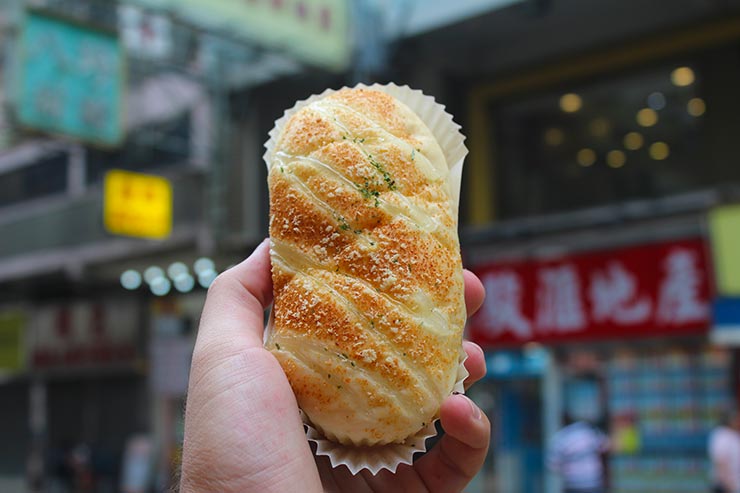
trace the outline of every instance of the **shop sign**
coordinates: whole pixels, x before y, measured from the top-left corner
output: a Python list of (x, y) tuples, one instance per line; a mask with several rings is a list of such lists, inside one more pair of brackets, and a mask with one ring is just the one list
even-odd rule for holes
[(713, 304), (713, 311), (712, 315), (713, 321), (712, 330), (710, 335), (712, 342), (722, 345), (735, 346), (740, 346), (740, 297), (733, 298), (723, 297), (715, 300)]
[(352, 47), (349, 36), (349, 2), (344, 0), (154, 0), (128, 0), (143, 7), (167, 11), (186, 21), (203, 28), (222, 32), (272, 48), (283, 50), (303, 61), (335, 70), (345, 69), (349, 63)]
[(171, 54), (173, 49), (172, 28), (170, 19), (165, 16), (146, 12), (132, 5), (121, 5), (118, 10), (119, 30), (128, 54), (149, 60), (160, 60), (168, 58)]
[(119, 170), (112, 170), (106, 174), (104, 182), (104, 224), (107, 231), (113, 234), (145, 238), (160, 239), (166, 238), (170, 234), (172, 226), (172, 187), (170, 182), (163, 177)]
[(140, 312), (138, 303), (134, 300), (120, 299), (112, 299), (98, 302), (78, 301), (40, 306), (34, 311), (28, 339), (31, 365), (37, 369), (104, 367), (114, 365), (129, 365), (135, 363), (140, 329)]
[(518, 351), (503, 351), (489, 352), (486, 357), (487, 375), (488, 378), (505, 378), (524, 377), (541, 376), (547, 369), (549, 362), (549, 356), (546, 351), (540, 349), (533, 351), (527, 351), (523, 353)]
[(653, 244), (617, 250), (580, 254), (557, 259), (491, 263), (473, 268), (486, 288), (486, 302), (470, 323), (470, 334), (473, 340), (484, 345), (516, 345), (532, 341), (549, 342), (619, 338), (706, 332), (710, 323), (710, 276), (704, 240), (693, 239), (676, 242)]
[(175, 337), (157, 336), (151, 341), (150, 352), (151, 378), (150, 382), (155, 393), (162, 395), (178, 397), (184, 395), (187, 391), (193, 343), (185, 337), (179, 336)]
[(159, 395), (177, 397), (184, 395), (187, 391), (193, 346), (193, 342), (185, 335), (186, 329), (186, 322), (184, 318), (173, 315), (162, 314), (153, 319), (153, 336), (150, 342), (149, 354), (150, 368), (150, 383), (155, 393)]
[(737, 254), (740, 250), (740, 203), (716, 208), (710, 211), (708, 220), (712, 251), (713, 261), (715, 268), (717, 289), (719, 296), (740, 296), (740, 255)]
[(121, 120), (122, 95), (124, 90), (124, 62), (123, 53), (117, 35), (32, 11), (25, 16), (20, 42), (16, 54), (18, 71), (14, 96), (17, 116), (21, 125), (46, 132), (68, 135), (82, 140), (105, 145), (115, 145), (122, 139), (123, 131)]
[(18, 371), (22, 370), (24, 365), (23, 340), (23, 336), (27, 323), (27, 317), (25, 312), (19, 309), (8, 309), (4, 310), (0, 310), (0, 371)]

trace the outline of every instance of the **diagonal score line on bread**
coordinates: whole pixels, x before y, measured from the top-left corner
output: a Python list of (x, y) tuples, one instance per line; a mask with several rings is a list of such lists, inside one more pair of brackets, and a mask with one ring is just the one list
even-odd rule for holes
[[(369, 325), (376, 330), (370, 336), (375, 336), (376, 342), (387, 346), (400, 357), (393, 363), (398, 363), (404, 373), (409, 366), (416, 371), (416, 376), (421, 380), (427, 394), (434, 392), (434, 384), (430, 376), (419, 367), (426, 362), (425, 345), (434, 344), (430, 338), (421, 338), (414, 343), (409, 352), (418, 356), (414, 359), (408, 357), (395, 341), (398, 335), (398, 326), (403, 319), (407, 324), (422, 324), (426, 322), (416, 313), (412, 312), (404, 305), (386, 294), (375, 291), (372, 285), (360, 279), (353, 279), (351, 284), (347, 282), (338, 282), (330, 284), (332, 273), (309, 256), (298, 255), (292, 248), (274, 240), (272, 261), (281, 269), (294, 272), (298, 276), (309, 272), (313, 275), (303, 277), (303, 281), (310, 280), (332, 294), (339, 302), (344, 303), (348, 311), (358, 323)], [(383, 315), (377, 322), (360, 309), (359, 304), (355, 299), (374, 297), (378, 297), (374, 301), (382, 306)], [(436, 315), (435, 320), (440, 328), (445, 321)], [(291, 261), (286, 260), (285, 252), (291, 252), (287, 256)]]
[(367, 89), (345, 89), (310, 103), (294, 113), (284, 125), (268, 162), (270, 191), (273, 280), (275, 293), (274, 322), (266, 343), (285, 370), (302, 409), (316, 428), (331, 440), (350, 445), (378, 445), (403, 442), (437, 417), (442, 400), (451, 392), (456, 379), (465, 315), (461, 261), (456, 230), (456, 205), (450, 197), (447, 162), (433, 134), (411, 110), (387, 94)]

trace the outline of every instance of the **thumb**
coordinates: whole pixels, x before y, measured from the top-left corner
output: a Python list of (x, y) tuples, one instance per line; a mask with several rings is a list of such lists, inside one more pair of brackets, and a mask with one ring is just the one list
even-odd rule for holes
[(203, 310), (197, 338), (195, 352), (218, 352), (225, 356), (254, 347), (263, 347), (264, 311), (272, 301), (272, 284), (270, 272), (269, 240), (265, 239), (246, 260), (219, 275), (210, 286)]

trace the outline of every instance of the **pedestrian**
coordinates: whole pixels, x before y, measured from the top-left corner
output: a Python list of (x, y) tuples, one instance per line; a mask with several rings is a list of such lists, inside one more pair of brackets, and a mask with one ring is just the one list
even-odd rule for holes
[(718, 425), (710, 432), (708, 443), (708, 451), (711, 467), (710, 471), (711, 493), (740, 493), (740, 413), (736, 410), (724, 413)]
[(565, 493), (602, 493), (606, 491), (604, 463), (604, 457), (609, 449), (609, 440), (607, 436), (593, 425), (585, 420), (575, 421), (566, 418), (567, 425), (556, 433), (553, 437), (548, 451), (547, 462), (550, 469), (559, 474), (562, 479)]

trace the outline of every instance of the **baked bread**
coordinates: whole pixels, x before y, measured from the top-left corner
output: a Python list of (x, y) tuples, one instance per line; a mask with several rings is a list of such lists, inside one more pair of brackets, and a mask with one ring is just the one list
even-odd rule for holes
[(368, 89), (344, 89), (314, 101), (297, 111), (285, 124), (273, 150), (266, 156), (269, 170), (271, 255), (274, 290), (273, 322), (266, 343), (286, 373), (300, 406), (312, 424), (330, 440), (349, 445), (378, 445), (403, 442), (437, 417), (442, 402), (452, 391), (458, 371), (465, 314), (462, 267), (457, 230), (457, 204), (452, 198), (444, 153), (428, 128), (408, 107), (384, 92)]

